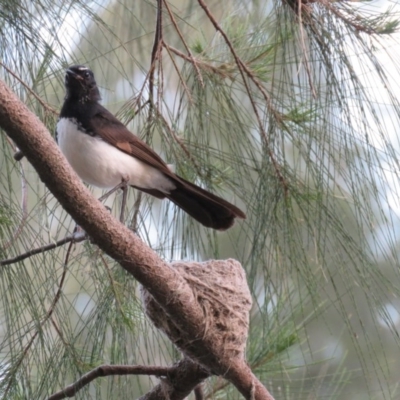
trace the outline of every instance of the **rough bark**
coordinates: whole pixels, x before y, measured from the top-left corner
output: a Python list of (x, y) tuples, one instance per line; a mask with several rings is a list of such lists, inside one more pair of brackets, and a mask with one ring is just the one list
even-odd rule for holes
[(210, 374), (197, 364), (186, 358), (175, 364), (171, 370), (171, 371), (165, 379), (162, 379), (161, 383), (148, 393), (140, 398), (139, 400), (163, 400), (167, 399), (172, 400), (184, 400), (194, 389), (194, 388), (210, 375)]

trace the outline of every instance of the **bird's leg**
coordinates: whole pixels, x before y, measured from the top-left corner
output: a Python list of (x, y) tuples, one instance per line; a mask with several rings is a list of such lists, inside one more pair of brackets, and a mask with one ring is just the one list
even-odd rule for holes
[(123, 223), (124, 221), (124, 213), (126, 205), (127, 199), (128, 188), (127, 185), (128, 180), (123, 178), (121, 183), (123, 183), (123, 185), (121, 187), (123, 194), (121, 207), (120, 216), (120, 222)]
[(120, 217), (120, 222), (124, 223), (124, 212), (126, 205), (127, 195), (127, 191), (128, 187), (127, 184), (129, 180), (128, 178), (124, 177), (122, 177), (121, 182), (109, 191), (99, 198), (100, 203), (101, 202), (106, 199), (112, 194), (119, 189), (122, 189), (123, 193), (123, 194)]
[(80, 241), (83, 237), (87, 237), (87, 235), (85, 231), (77, 224), (76, 225), (73, 231), (72, 238), (73, 238), (72, 240), (73, 242), (78, 241)]
[(98, 199), (101, 202), (108, 198), (108, 197), (119, 189), (125, 186), (126, 188), (127, 180), (123, 178), (119, 184), (118, 184), (113, 188), (106, 193)]

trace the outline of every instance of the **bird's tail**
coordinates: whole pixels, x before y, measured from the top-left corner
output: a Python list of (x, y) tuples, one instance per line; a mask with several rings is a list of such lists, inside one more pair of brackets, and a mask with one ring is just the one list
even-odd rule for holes
[(246, 215), (237, 207), (221, 198), (179, 177), (176, 180), (177, 187), (165, 196), (203, 225), (218, 230), (225, 230), (231, 227), (234, 223), (235, 217), (245, 219)]

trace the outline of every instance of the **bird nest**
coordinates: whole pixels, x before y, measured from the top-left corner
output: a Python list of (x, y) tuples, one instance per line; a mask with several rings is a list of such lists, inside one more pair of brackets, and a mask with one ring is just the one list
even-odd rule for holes
[[(202, 263), (192, 262), (187, 263), (175, 262), (170, 265), (186, 280), (192, 290), (195, 298), (203, 310), (204, 318), (204, 323), (199, 336), (195, 338), (176, 326), (173, 321), (146, 290), (142, 287), (142, 296), (147, 314), (158, 329), (164, 332), (177, 347), (188, 357), (198, 362), (209, 370), (214, 368), (209, 366), (215, 365), (215, 370), (219, 369), (215, 363), (227, 365), (227, 360), (238, 357), (244, 359), (249, 326), (249, 314), (252, 303), (250, 292), (247, 284), (245, 272), (238, 261), (231, 259), (226, 260), (214, 260)], [(204, 351), (205, 348), (213, 350), (210, 352)]]

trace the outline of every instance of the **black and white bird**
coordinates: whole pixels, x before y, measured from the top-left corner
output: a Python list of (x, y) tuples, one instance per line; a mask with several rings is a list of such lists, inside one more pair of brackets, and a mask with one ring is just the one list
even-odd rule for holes
[(219, 230), (226, 230), (234, 224), (235, 218), (246, 218), (245, 214), (237, 207), (217, 196), (176, 175), (160, 157), (144, 142), (132, 133), (115, 117), (99, 103), (101, 97), (92, 71), (85, 66), (75, 65), (66, 70), (65, 82), (66, 94), (56, 131), (57, 140), (61, 150), (75, 171), (84, 182), (102, 188), (111, 189), (126, 181), (128, 185), (161, 199), (168, 198), (192, 217), (205, 226)]

